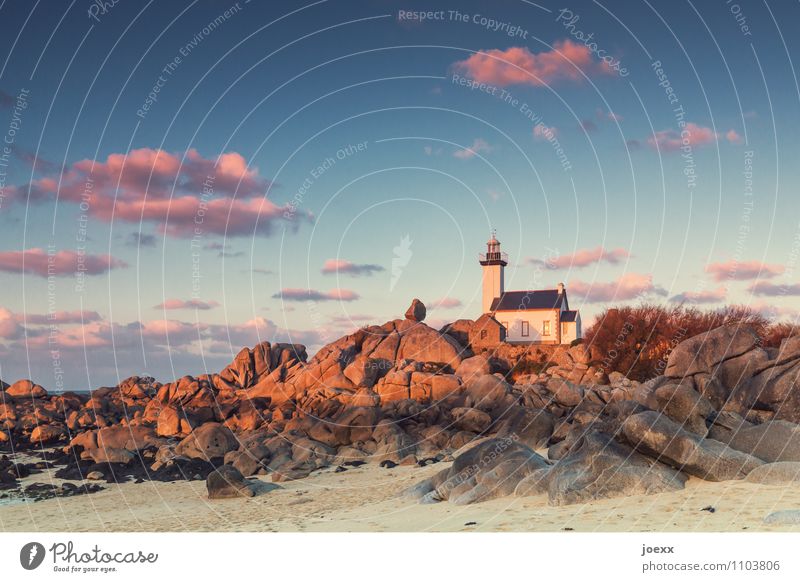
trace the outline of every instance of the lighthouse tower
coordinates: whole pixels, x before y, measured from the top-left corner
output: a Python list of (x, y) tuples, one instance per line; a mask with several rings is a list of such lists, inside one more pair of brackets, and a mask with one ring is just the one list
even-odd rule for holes
[(508, 257), (506, 253), (500, 251), (500, 243), (496, 238), (494, 230), (490, 239), (487, 243), (487, 252), (479, 254), (479, 261), (482, 267), (482, 305), (483, 313), (489, 313), (491, 310), (491, 305), (495, 298), (500, 297), (504, 292), (504, 269), (507, 265)]

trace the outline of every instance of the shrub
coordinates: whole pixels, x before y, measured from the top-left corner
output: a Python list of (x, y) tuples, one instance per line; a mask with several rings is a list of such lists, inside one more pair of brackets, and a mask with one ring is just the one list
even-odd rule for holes
[(642, 381), (663, 373), (668, 356), (677, 344), (689, 338), (726, 324), (738, 323), (750, 325), (762, 340), (764, 347), (778, 347), (783, 338), (798, 334), (798, 326), (784, 323), (773, 323), (770, 319), (746, 306), (729, 306), (716, 310), (702, 310), (681, 305), (667, 306), (646, 303), (641, 305), (607, 309), (599, 314), (591, 326), (587, 329), (584, 339), (599, 359), (593, 363), (607, 373), (618, 371), (633, 379)]

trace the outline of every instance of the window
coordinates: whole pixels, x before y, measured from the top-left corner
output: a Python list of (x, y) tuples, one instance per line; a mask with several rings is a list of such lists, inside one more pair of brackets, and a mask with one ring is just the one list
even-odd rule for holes
[(487, 330), (483, 329), (480, 332), (480, 339), (486, 339), (487, 335)]
[(562, 335), (567, 335), (568, 333), (568, 324), (566, 323), (562, 323)]
[(550, 334), (550, 323), (552, 323), (548, 320), (543, 322), (542, 333), (542, 335), (547, 336), (551, 335)]
[(529, 335), (529, 322), (527, 321), (521, 321), (521, 336), (524, 337), (528, 337)]

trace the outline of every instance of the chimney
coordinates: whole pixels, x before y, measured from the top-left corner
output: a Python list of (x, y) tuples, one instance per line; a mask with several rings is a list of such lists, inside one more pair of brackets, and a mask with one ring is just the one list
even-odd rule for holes
[(559, 283), (557, 286), (558, 294), (561, 295), (564, 293), (565, 287), (563, 283)]

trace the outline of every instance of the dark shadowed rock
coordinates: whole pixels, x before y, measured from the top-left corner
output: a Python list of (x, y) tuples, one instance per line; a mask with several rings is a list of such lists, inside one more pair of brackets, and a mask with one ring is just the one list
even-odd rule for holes
[(800, 461), (800, 425), (780, 420), (774, 421), (769, 421), (759, 425), (754, 425), (732, 413), (724, 413), (719, 415), (712, 426), (711, 436), (735, 449), (755, 456), (769, 463), (780, 461)]
[(407, 490), (405, 494), (424, 503), (432, 503), (447, 500), (457, 505), (463, 505), (511, 495), (520, 481), (536, 470), (547, 466), (546, 460), (529, 448), (504, 437), (503, 439), (489, 439), (475, 446), (458, 456), (451, 467), (422, 482)]
[(716, 412), (711, 402), (686, 383), (669, 383), (657, 388), (654, 393), (658, 406), (657, 410), (664, 412), (668, 417), (680, 424), (683, 428), (704, 437), (708, 432), (707, 421)]
[(508, 383), (504, 380), (494, 375), (484, 375), (475, 377), (469, 380), (465, 384), (466, 388), (465, 392), (472, 406), (481, 410), (487, 411), (492, 409), (499, 405), (506, 403), (506, 396), (510, 394), (511, 389)]
[(508, 437), (533, 449), (545, 446), (553, 433), (555, 424), (553, 416), (545, 410), (539, 409), (532, 409), (517, 405), (514, 405), (502, 411), (493, 428), (498, 438)]
[(667, 492), (682, 489), (687, 478), (676, 470), (654, 461), (613, 440), (610, 436), (594, 431), (584, 435), (568, 454), (547, 471), (543, 471), (530, 475), (520, 482), (514, 494), (519, 495), (534, 495), (547, 492), (550, 505), (566, 505), (599, 499)]
[(753, 456), (736, 450), (718, 441), (711, 439), (702, 439), (697, 435), (685, 430), (678, 424), (664, 415), (657, 412), (647, 411), (629, 417), (622, 423), (622, 431), (627, 441), (639, 451), (689, 474), (711, 481), (721, 481), (744, 478), (750, 471), (763, 464), (761, 460)]
[(423, 322), (426, 316), (426, 307), (419, 299), (415, 298), (408, 309), (405, 314), (405, 318), (409, 320), (417, 322)]
[(209, 461), (216, 459), (223, 459), (226, 453), (237, 449), (239, 444), (236, 438), (229, 429), (217, 423), (206, 423), (196, 429), (188, 436), (178, 444), (175, 450), (176, 454), (193, 459), (201, 459)]
[(209, 499), (220, 499), (244, 497), (250, 497), (254, 496), (254, 491), (249, 487), (241, 473), (236, 469), (229, 465), (223, 465), (208, 475), (206, 483)]
[(492, 422), (491, 417), (484, 412), (473, 408), (462, 407), (452, 408), (451, 413), (453, 417), (455, 427), (459, 429), (476, 433), (482, 433), (488, 429)]

